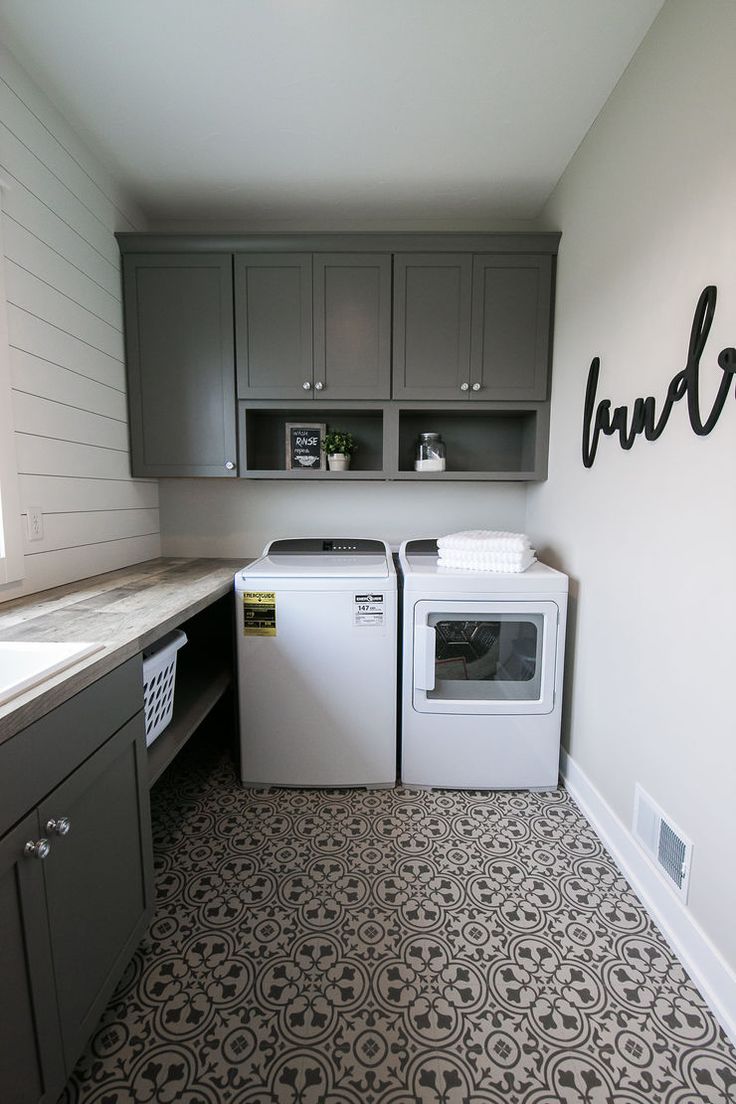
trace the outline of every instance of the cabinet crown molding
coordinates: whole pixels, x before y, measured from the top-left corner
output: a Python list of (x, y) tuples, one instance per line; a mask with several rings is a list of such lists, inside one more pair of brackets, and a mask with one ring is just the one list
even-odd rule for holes
[(535, 254), (557, 255), (561, 233), (556, 231), (444, 232), (376, 232), (372, 231), (350, 232), (330, 232), (226, 234), (210, 233), (167, 233), (119, 232), (115, 234), (121, 254), (161, 252), (220, 252), (227, 253), (250, 252), (447, 252)]

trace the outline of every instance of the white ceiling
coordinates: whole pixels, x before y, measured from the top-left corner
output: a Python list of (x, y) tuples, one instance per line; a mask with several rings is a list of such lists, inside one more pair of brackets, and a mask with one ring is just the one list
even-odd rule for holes
[(102, 154), (121, 182), (149, 216), (158, 219), (370, 221), (533, 219), (540, 209), (649, 28), (663, 0), (0, 0), (0, 36), (86, 140)]

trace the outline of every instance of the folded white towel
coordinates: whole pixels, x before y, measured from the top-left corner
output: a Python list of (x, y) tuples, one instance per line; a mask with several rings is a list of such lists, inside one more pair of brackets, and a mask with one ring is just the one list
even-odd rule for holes
[(506, 559), (513, 560), (518, 559), (528, 553), (529, 549), (525, 549), (516, 551), (511, 551), (503, 549), (498, 550), (490, 548), (476, 551), (472, 551), (461, 549), (438, 549), (438, 555), (440, 558), (447, 557), (459, 557), (469, 561), (479, 561), (491, 558), (496, 559)]
[(525, 534), (504, 531), (470, 530), (455, 533), (439, 538), (437, 542), (439, 551), (450, 550), (458, 550), (470, 552), (481, 552), (487, 554), (502, 552), (522, 552), (528, 550), (530, 546), (529, 537)]
[(442, 551), (438, 558), (438, 566), (445, 569), (502, 573), (520, 573), (527, 570), (536, 559), (533, 549), (528, 549), (523, 552), (492, 556), (470, 555), (461, 551)]

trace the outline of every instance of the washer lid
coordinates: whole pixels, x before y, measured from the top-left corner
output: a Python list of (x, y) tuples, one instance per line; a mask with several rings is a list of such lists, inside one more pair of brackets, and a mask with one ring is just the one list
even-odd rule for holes
[(318, 555), (310, 554), (266, 555), (244, 568), (241, 575), (245, 578), (389, 578), (389, 569), (386, 555), (359, 555), (344, 553), (323, 553)]
[(257, 578), (359, 578), (364, 579), (387, 578), (394, 573), (389, 546), (383, 541), (365, 538), (289, 538), (271, 541), (266, 547), (262, 557), (244, 569), (242, 577)]

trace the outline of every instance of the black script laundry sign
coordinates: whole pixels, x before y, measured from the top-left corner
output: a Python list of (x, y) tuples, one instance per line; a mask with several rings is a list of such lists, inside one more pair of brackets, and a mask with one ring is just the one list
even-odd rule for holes
[(623, 405), (611, 410), (611, 400), (605, 398), (596, 404), (601, 358), (595, 357), (591, 363), (587, 383), (584, 412), (582, 449), (583, 463), (589, 469), (594, 463), (601, 434), (611, 436), (618, 433), (621, 448), (630, 450), (637, 436), (643, 434), (647, 440), (656, 440), (660, 437), (666, 426), (675, 403), (687, 397), (688, 415), (693, 431), (700, 436), (708, 435), (716, 425), (728, 397), (729, 389), (736, 373), (736, 348), (725, 348), (720, 352), (717, 362), (723, 373), (714, 401), (706, 418), (701, 414), (699, 378), (700, 361), (713, 321), (718, 290), (712, 284), (703, 290), (697, 304), (692, 325), (685, 367), (672, 378), (658, 415), (655, 397), (636, 398), (630, 417), (628, 407)]

